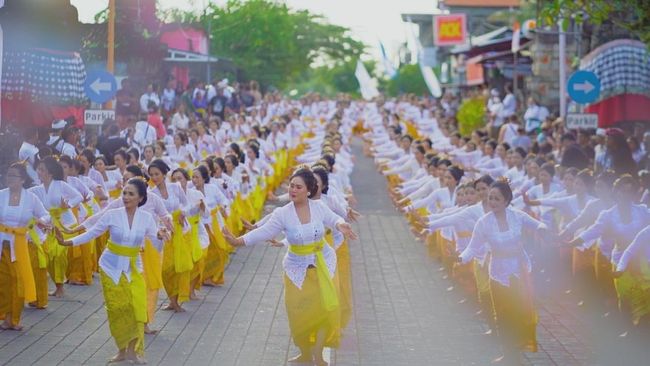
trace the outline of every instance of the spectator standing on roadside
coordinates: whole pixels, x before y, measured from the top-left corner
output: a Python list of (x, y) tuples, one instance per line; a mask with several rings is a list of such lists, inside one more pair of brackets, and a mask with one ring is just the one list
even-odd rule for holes
[(152, 101), (158, 109), (160, 106), (160, 99), (157, 93), (158, 86), (154, 83), (148, 84), (146, 92), (141, 96), (140, 100), (140, 104), (141, 112), (148, 113), (149, 105)]

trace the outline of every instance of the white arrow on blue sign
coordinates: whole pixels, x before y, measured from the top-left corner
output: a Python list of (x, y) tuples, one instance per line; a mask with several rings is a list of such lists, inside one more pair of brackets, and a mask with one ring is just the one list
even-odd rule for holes
[(590, 71), (582, 70), (578, 70), (572, 74), (567, 83), (567, 91), (572, 100), (580, 104), (586, 104), (591, 103), (597, 100), (599, 96), (601, 86), (600, 81), (596, 75), (596, 74)]
[(113, 98), (117, 90), (117, 82), (114, 76), (106, 70), (94, 70), (87, 73), (86, 80), (84, 84), (84, 90), (86, 95), (92, 102), (102, 104), (107, 102)]

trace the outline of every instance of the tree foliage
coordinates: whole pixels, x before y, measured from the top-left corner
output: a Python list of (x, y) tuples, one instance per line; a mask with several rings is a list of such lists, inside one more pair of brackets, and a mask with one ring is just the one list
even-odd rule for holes
[(211, 53), (231, 59), (241, 70), (243, 79), (256, 79), (264, 86), (284, 87), (302, 75), (315, 63), (327, 64), (336, 66), (348, 63), (363, 53), (365, 46), (351, 37), (347, 28), (327, 23), (326, 18), (311, 13), (305, 10), (295, 11), (291, 9), (284, 3), (267, 0), (231, 0), (221, 7), (211, 3), (204, 14), (193, 16), (189, 13), (176, 12), (172, 17), (184, 22), (195, 22), (201, 24), (204, 29), (210, 28), (211, 36)]
[(544, 2), (540, 14), (539, 20), (548, 25), (555, 25), (561, 19), (565, 20), (562, 25), (563, 29), (567, 30), (571, 18), (574, 18), (576, 22), (581, 23), (586, 20), (595, 25), (599, 25), (605, 22), (610, 22), (634, 35), (650, 47), (650, 0), (553, 0)]
[[(345, 93), (350, 94), (356, 97), (360, 97), (360, 87), (355, 75), (357, 61), (355, 59), (344, 63), (339, 63), (329, 66), (322, 66), (308, 69), (302, 76), (296, 80), (295, 87), (299, 95), (311, 92), (317, 92), (323, 95), (332, 97), (339, 93)], [(367, 61), (363, 63), (370, 75), (374, 75), (376, 65), (376, 61)]]
[(412, 93), (418, 95), (428, 95), (429, 91), (423, 78), (419, 65), (415, 64), (407, 64), (400, 67), (396, 76), (388, 81), (386, 87), (386, 91), (389, 95), (394, 96), (406, 93)]

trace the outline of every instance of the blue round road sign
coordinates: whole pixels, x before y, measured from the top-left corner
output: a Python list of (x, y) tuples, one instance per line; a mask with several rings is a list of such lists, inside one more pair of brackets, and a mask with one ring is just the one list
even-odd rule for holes
[(596, 74), (590, 71), (582, 70), (578, 70), (572, 74), (567, 83), (567, 91), (571, 99), (580, 104), (586, 104), (591, 103), (597, 100), (599, 96), (601, 86), (600, 81), (596, 75)]
[(117, 90), (117, 82), (114, 76), (106, 70), (94, 70), (87, 73), (87, 77), (83, 87), (86, 95), (92, 102), (101, 104), (107, 102), (113, 98)]

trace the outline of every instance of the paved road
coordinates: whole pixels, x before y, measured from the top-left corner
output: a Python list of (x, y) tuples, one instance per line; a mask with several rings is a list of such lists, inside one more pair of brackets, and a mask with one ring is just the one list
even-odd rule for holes
[[(352, 180), (363, 217), (356, 227), (361, 239), (351, 244), (353, 276), (354, 315), (340, 348), (328, 353), (332, 363), (338, 365), (485, 365), (500, 354), (494, 335), (485, 335), (488, 327), (478, 309), (440, 270), (439, 264), (429, 258), (424, 247), (414, 240), (405, 221), (395, 210), (387, 199), (384, 180), (374, 171), (372, 161), (362, 156), (356, 144), (357, 164)], [(203, 299), (186, 304), (187, 312), (179, 314), (159, 310), (154, 326), (161, 330), (159, 334), (147, 337), (146, 358), (153, 365), (284, 365), (287, 358), (297, 352), (290, 339), (283, 297), (281, 259), (284, 252), (271, 246), (239, 249), (227, 271), (226, 287), (202, 290)], [(39, 311), (26, 308), (23, 332), (0, 332), (0, 364), (23, 365), (35, 364), (46, 365), (102, 365), (116, 351), (108, 330), (100, 287), (97, 283), (87, 287), (67, 287), (66, 300), (52, 300), (48, 309)], [(636, 353), (641, 347), (627, 337), (617, 337), (626, 329), (574, 292), (565, 293), (564, 282), (540, 290), (540, 324), (538, 328), (540, 352), (526, 355), (526, 363), (537, 365), (568, 365), (591, 364), (597, 359), (604, 365), (610, 364), (606, 350), (618, 351), (614, 358)], [(537, 271), (538, 282), (547, 284), (546, 273)]]

